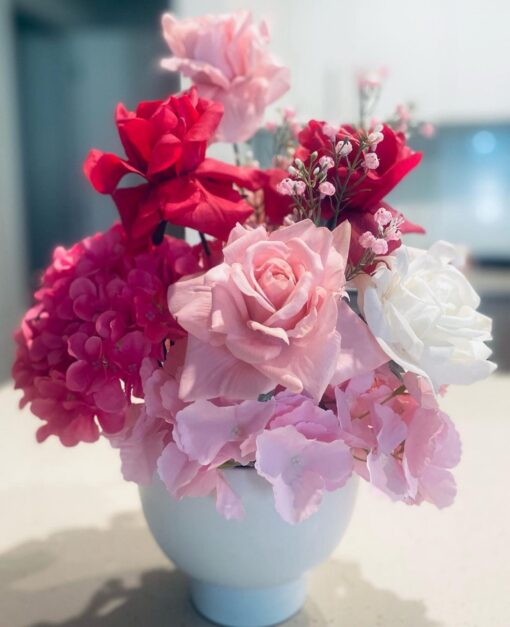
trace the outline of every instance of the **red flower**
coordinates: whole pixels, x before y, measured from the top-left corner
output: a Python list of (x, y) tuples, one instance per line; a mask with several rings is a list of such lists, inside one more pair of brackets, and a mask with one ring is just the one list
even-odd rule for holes
[[(367, 171), (366, 177), (359, 186), (358, 182), (365, 173), (364, 169), (360, 167), (350, 176), (345, 197), (345, 206), (357, 210), (377, 210), (381, 202), (386, 196), (421, 160), (421, 153), (415, 152), (406, 144), (405, 135), (395, 132), (391, 127), (384, 125), (382, 131), (384, 138), (378, 145), (376, 152), (380, 164), (376, 169)], [(325, 123), (311, 120), (298, 136), (300, 146), (295, 155), (305, 161), (313, 151), (317, 151), (319, 156), (332, 154), (332, 140), (324, 134), (323, 129)], [(353, 126), (345, 126), (340, 128), (336, 136), (335, 143), (347, 139), (351, 142), (353, 149), (350, 156), (351, 163), (359, 148), (359, 137), (358, 132)], [(337, 174), (341, 183), (345, 182), (348, 172), (346, 159), (341, 159)], [(329, 179), (335, 174), (332, 170)]]
[[(125, 229), (132, 241), (142, 243), (147, 241), (162, 220), (178, 225), (191, 227), (226, 241), (231, 228), (239, 221), (243, 222), (253, 211), (232, 184), (253, 189), (259, 184), (257, 171), (249, 168), (236, 167), (211, 159), (205, 159), (206, 148), (223, 115), (222, 105), (198, 97), (194, 88), (187, 92), (161, 101), (139, 103), (135, 112), (128, 111), (120, 104), (116, 111), (116, 122), (120, 138), (127, 156), (125, 160), (114, 154), (91, 150), (84, 164), (84, 172), (98, 192), (112, 195), (120, 214)], [(146, 181), (138, 186), (119, 188), (119, 182), (127, 173), (141, 176)]]

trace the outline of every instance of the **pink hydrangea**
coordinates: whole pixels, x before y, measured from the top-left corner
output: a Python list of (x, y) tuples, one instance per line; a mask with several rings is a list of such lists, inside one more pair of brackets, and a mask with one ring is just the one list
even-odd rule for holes
[(232, 460), (242, 465), (247, 465), (255, 460), (255, 438), (266, 426), (272, 414), (273, 402), (246, 401), (239, 403), (227, 404), (222, 402), (196, 401), (188, 405), (176, 414), (173, 431), (173, 441), (165, 447), (157, 461), (158, 472), (169, 493), (176, 498), (209, 494), (215, 491), (218, 511), (227, 518), (241, 518), (245, 515), (242, 503), (232, 490), (226, 481), (221, 470), (223, 464)]
[(344, 485), (351, 475), (353, 466), (353, 461), (349, 447), (341, 439), (342, 435), (338, 419), (332, 411), (320, 408), (307, 397), (284, 392), (275, 397), (275, 410), (267, 428), (256, 438), (256, 471), (273, 486), (276, 509), (284, 520), (292, 524), (300, 522), (314, 513), (318, 508), (322, 500), (324, 491), (336, 490)]
[(248, 140), (259, 128), (266, 107), (285, 93), (289, 87), (289, 70), (277, 62), (267, 49), (269, 35), (266, 23), (255, 25), (249, 12), (242, 11), (235, 13), (215, 16), (210, 15), (179, 20), (171, 14), (163, 15), (163, 35), (174, 56), (160, 62), (165, 69), (180, 72), (191, 79), (200, 96), (224, 104), (224, 114), (217, 133), (218, 140), (237, 142)]
[(407, 372), (403, 384), (386, 366), (373, 373), (354, 378), (347, 384), (336, 389), (336, 405), (344, 441), (351, 447), (356, 471), (375, 486), (388, 494), (391, 498), (409, 503), (419, 503), (426, 500), (441, 508), (450, 505), (456, 493), (455, 482), (450, 470), (460, 461), (460, 439), (447, 415), (439, 410), (429, 385), (414, 374)]
[(139, 372), (144, 357), (163, 360), (164, 340), (182, 337), (183, 333), (166, 308), (166, 291), (169, 285), (185, 274), (199, 270), (196, 256), (185, 242), (166, 236), (161, 245), (139, 254), (131, 255), (122, 227), (115, 225), (106, 232), (84, 239), (69, 249), (56, 248), (51, 264), (44, 273), (40, 287), (35, 294), (36, 303), (25, 315), (15, 335), (17, 353), (13, 371), (16, 387), (23, 390), (22, 406), (30, 402), (32, 412), (46, 422), (37, 432), (39, 441), (56, 434), (64, 444), (72, 446), (81, 441), (95, 441), (101, 432), (114, 433), (122, 428), (131, 397), (143, 395)]

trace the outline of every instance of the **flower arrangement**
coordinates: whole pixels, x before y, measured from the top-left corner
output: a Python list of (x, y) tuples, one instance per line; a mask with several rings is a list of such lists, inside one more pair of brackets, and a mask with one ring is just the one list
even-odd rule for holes
[[(264, 109), (289, 89), (289, 72), (268, 51), (268, 29), (244, 13), (180, 20), (166, 14), (162, 29), (173, 56), (161, 62), (164, 69), (181, 72), (193, 86), (160, 102), (141, 102), (133, 112), (119, 105), (114, 116), (125, 156), (91, 150), (83, 170), (97, 192), (113, 197), (121, 222), (66, 249), (58, 247), (16, 335), (17, 353), (12, 375), (23, 400), (43, 422), (36, 435), (40, 442), (53, 434), (67, 447), (105, 437), (119, 450), (124, 478), (145, 485), (157, 474), (173, 497), (215, 495), (218, 511), (228, 518), (243, 518), (243, 504), (224, 476), (226, 467), (251, 467), (273, 487), (276, 511), (289, 523), (300, 522), (315, 512), (325, 491), (337, 490), (355, 473), (396, 500), (416, 505), (426, 500), (441, 508), (452, 503), (456, 490), (451, 470), (461, 458), (458, 432), (437, 402), (449, 384), (469, 384), (488, 376), (495, 367), (488, 359), (491, 321), (477, 311), (479, 298), (459, 269), (455, 247), (440, 241), (426, 251), (403, 245), (403, 234), (423, 231), (387, 204), (386, 196), (422, 158), (407, 145), (407, 134), (415, 127), (430, 135), (432, 127), (415, 123), (403, 106), (387, 123), (369, 119), (380, 83), (372, 78), (360, 79), (361, 118), (358, 124), (338, 125), (312, 119), (301, 127), (292, 111), (285, 109), (282, 122), (265, 126), (275, 148), (272, 166), (263, 170), (237, 142), (248, 142), (261, 127)], [(232, 142), (237, 157), (235, 166), (205, 156), (209, 144), (217, 140)], [(167, 223), (197, 229), (202, 243), (194, 246), (164, 234)], [(121, 184), (126, 175), (139, 180), (134, 186)]]

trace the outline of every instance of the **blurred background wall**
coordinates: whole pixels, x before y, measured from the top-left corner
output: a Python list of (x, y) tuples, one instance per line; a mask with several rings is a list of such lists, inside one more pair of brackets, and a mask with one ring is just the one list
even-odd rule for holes
[[(301, 120), (314, 117), (336, 122), (357, 118), (355, 76), (361, 71), (387, 67), (388, 73), (378, 112), (381, 118), (391, 113), (397, 103), (415, 101), (420, 117), (436, 124), (438, 133), (432, 140), (416, 139), (414, 145), (425, 152), (422, 165), (405, 180), (391, 199), (394, 205), (428, 228), (420, 246), (440, 237), (465, 245), (471, 252), (471, 277), (482, 297), (484, 311), (495, 317), (495, 358), (503, 368), (510, 368), (510, 70), (509, 3), (499, 0), (483, 3), (476, 0), (381, 1), (309, 0), (259, 0), (251, 6), (256, 16), (267, 17), (272, 33), (274, 51), (292, 68), (292, 91), (273, 108), (294, 105)], [(29, 300), (30, 290), (56, 242), (66, 244), (109, 225), (115, 216), (110, 199), (94, 193), (81, 173), (81, 165), (90, 146), (115, 151), (119, 146), (112, 120), (114, 107), (121, 100), (130, 108), (139, 100), (163, 97), (177, 88), (177, 78), (160, 70), (157, 61), (168, 53), (160, 34), (159, 15), (170, 6), (163, 0), (0, 0), (0, 379), (8, 376), (11, 353), (11, 331)], [(175, 0), (171, 9), (182, 16), (247, 8), (244, 0)]]

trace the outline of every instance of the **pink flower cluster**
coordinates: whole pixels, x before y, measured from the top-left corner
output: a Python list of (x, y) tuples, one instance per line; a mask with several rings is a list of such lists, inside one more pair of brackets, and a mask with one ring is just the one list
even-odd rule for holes
[[(318, 510), (324, 493), (340, 489), (354, 472), (394, 499), (415, 505), (427, 500), (440, 508), (452, 503), (456, 489), (451, 471), (460, 458), (460, 439), (448, 417), (439, 409), (435, 395), (448, 383), (467, 383), (487, 377), (496, 367), (489, 361), (490, 319), (477, 312), (479, 297), (455, 266), (454, 246), (439, 242), (426, 252), (402, 245), (402, 233), (420, 231), (384, 202), (389, 192), (419, 163), (421, 155), (412, 151), (397, 124), (369, 121), (380, 88), (381, 76), (360, 78), (360, 125), (335, 125), (317, 119), (299, 126), (292, 110), (285, 110), (282, 125), (271, 130), (275, 151), (272, 169), (262, 171), (247, 147), (235, 147), (236, 167), (205, 157), (210, 139), (248, 140), (260, 126), (265, 107), (288, 89), (288, 71), (267, 51), (268, 35), (265, 25), (256, 26), (248, 13), (176, 20), (171, 14), (163, 18), (164, 36), (174, 56), (162, 64), (192, 79), (193, 89), (159, 102), (141, 102), (133, 113), (118, 107), (117, 122), (126, 157), (92, 150), (84, 169), (97, 191), (113, 195), (123, 223), (65, 249), (58, 247), (16, 335), (17, 353), (12, 375), (34, 413), (45, 422), (36, 435), (40, 441), (54, 434), (67, 446), (104, 436), (119, 450), (124, 478), (144, 485), (161, 479), (169, 494), (177, 499), (215, 494), (218, 511), (227, 518), (243, 518), (243, 502), (228, 483), (227, 468), (248, 468), (272, 486), (276, 510), (287, 523), (300, 523)], [(162, 234), (167, 221), (198, 230), (202, 242), (198, 248)], [(134, 172), (146, 179), (140, 186), (119, 188), (120, 177)], [(357, 290), (357, 309), (351, 305), (351, 291)]]
[(435, 396), (427, 381), (410, 372), (405, 375), (403, 384), (386, 366), (375, 371), (352, 379), (347, 383), (334, 389), (335, 401), (342, 432), (342, 438), (352, 451), (356, 472), (395, 500), (418, 504), (423, 501), (429, 501), (440, 508), (452, 504), (456, 491), (455, 482), (450, 471), (460, 460), (460, 439), (448, 416), (439, 410)]
[(169, 285), (185, 274), (200, 270), (196, 256), (186, 242), (165, 236), (161, 245), (136, 256), (127, 254), (128, 241), (122, 228), (118, 224), (106, 232), (85, 239), (68, 249), (58, 247), (35, 295), (35, 305), (26, 313), (16, 334), (17, 353), (13, 371), (16, 387), (24, 390), (22, 405), (29, 403), (33, 412), (46, 423), (37, 431), (40, 442), (53, 434), (58, 436), (63, 444), (71, 446), (81, 441), (95, 441), (101, 429), (108, 433), (117, 431), (123, 426), (125, 413), (131, 398), (142, 394), (139, 372), (141, 361), (148, 356), (162, 360), (164, 340), (181, 337), (183, 332), (172, 318), (166, 305), (166, 291)]
[[(459, 439), (447, 417), (438, 410), (432, 391), (415, 375), (407, 375), (403, 382), (384, 365), (389, 359), (375, 344), (362, 320), (341, 300), (348, 231), (345, 224), (332, 233), (306, 220), (269, 234), (261, 227), (255, 229), (235, 228), (224, 251), (224, 262), (206, 273), (178, 281), (168, 289), (170, 310), (189, 335), (169, 350), (163, 369), (147, 359), (142, 369), (145, 403), (136, 422), (114, 440), (120, 450), (125, 478), (139, 482), (150, 482), (155, 472), (175, 498), (216, 493), (217, 509), (228, 518), (242, 518), (243, 504), (230, 487), (223, 472), (224, 465), (251, 466), (273, 486), (276, 509), (288, 523), (301, 522), (318, 508), (324, 492), (340, 488), (354, 471), (394, 498), (414, 504), (426, 499), (441, 507), (450, 503), (456, 490), (449, 469), (459, 461)], [(384, 224), (387, 216), (380, 212), (376, 219)], [(429, 437), (421, 438), (424, 429), (430, 429)]]
[(299, 522), (314, 512), (320, 503), (324, 490), (333, 490), (343, 486), (352, 473), (353, 462), (349, 448), (340, 438), (339, 422), (334, 413), (320, 408), (306, 396), (284, 392), (265, 402), (251, 400), (228, 402), (223, 399), (205, 400), (183, 403), (178, 397), (179, 359), (183, 341), (169, 351), (163, 369), (150, 359), (145, 360), (142, 369), (145, 405), (134, 405), (123, 432), (111, 437), (111, 443), (120, 450), (124, 478), (143, 484), (151, 483), (154, 473), (159, 475), (170, 494), (176, 498), (216, 494), (217, 510), (227, 518), (241, 518), (245, 515), (242, 502), (229, 486), (222, 471), (225, 464), (255, 465), (257, 472), (274, 487), (276, 509), (290, 523)]
[(389, 250), (388, 242), (400, 242), (402, 235), (399, 228), (405, 220), (400, 216), (394, 217), (393, 213), (384, 207), (380, 207), (374, 215), (374, 220), (377, 230), (376, 236), (371, 230), (366, 231), (360, 235), (358, 241), (361, 247), (370, 251), (375, 255), (386, 255)]

